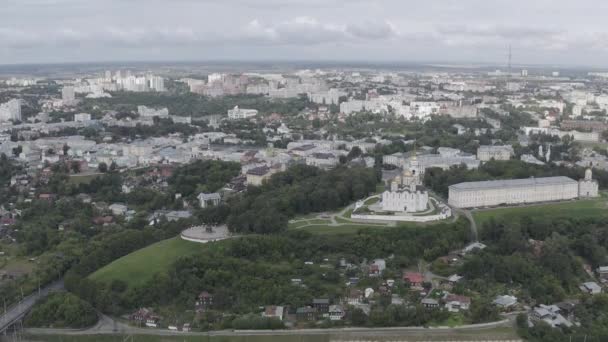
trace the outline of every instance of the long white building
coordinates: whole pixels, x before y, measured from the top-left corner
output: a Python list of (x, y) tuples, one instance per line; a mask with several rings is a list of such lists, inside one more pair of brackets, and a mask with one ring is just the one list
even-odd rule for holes
[(488, 161), (493, 159), (496, 160), (509, 160), (514, 153), (513, 147), (509, 145), (499, 146), (493, 146), (483, 145), (478, 148), (477, 153), (477, 158), (481, 161)]
[(591, 170), (587, 170), (584, 178), (578, 182), (570, 178), (561, 176), (551, 177), (471, 182), (460, 183), (450, 186), (448, 204), (457, 208), (468, 208), (545, 202), (575, 199), (581, 197), (598, 197), (598, 191), (597, 181), (591, 179)]

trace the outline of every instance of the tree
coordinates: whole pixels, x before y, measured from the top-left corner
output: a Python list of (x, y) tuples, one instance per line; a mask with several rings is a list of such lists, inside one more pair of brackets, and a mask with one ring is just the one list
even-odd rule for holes
[(17, 157), (22, 153), (23, 149), (21, 145), (19, 145), (11, 150), (13, 151), (12, 152), (15, 157)]
[(364, 311), (360, 308), (356, 308), (351, 311), (350, 318), (352, 324), (356, 326), (362, 326), (366, 324), (367, 320), (367, 316)]
[(97, 314), (91, 305), (72, 294), (68, 293), (53, 293), (43, 301), (35, 306), (31, 312), (26, 318), (26, 323), (28, 326), (41, 327), (53, 327), (82, 328), (93, 325), (97, 320)]
[(321, 127), (321, 122), (319, 118), (315, 118), (314, 120), (313, 118), (312, 124), (313, 128), (317, 129)]
[(79, 162), (77, 161), (72, 161), (70, 167), (73, 173), (80, 173), (81, 171), (81, 166)]
[(100, 162), (98, 165), (98, 171), (104, 173), (106, 173), (108, 171), (108, 167), (106, 163), (104, 162)]
[(361, 156), (362, 155), (362, 151), (361, 150), (358, 146), (354, 146), (349, 152), (347, 156), (347, 158), (349, 161), (357, 158)]
[(473, 323), (479, 323), (490, 322), (499, 320), (499, 314), (496, 308), (487, 300), (478, 300), (472, 302), (470, 310), (471, 319)]

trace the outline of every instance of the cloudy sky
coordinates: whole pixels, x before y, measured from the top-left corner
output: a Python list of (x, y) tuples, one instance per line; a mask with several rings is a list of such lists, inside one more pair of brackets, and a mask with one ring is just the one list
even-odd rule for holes
[(0, 64), (60, 62), (157, 60), (161, 61), (230, 59), (235, 60), (350, 60), (354, 61), (485, 62), (506, 64), (508, 46), (512, 44), (514, 64), (545, 64), (608, 66), (608, 24), (605, 19), (608, 8), (608, 2), (596, 0), (280, 0), (0, 0)]

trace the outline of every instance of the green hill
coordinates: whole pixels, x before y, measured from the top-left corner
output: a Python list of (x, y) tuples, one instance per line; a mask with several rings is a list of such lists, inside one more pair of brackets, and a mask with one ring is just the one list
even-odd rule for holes
[(165, 273), (172, 263), (181, 257), (191, 256), (197, 253), (205, 245), (183, 240), (179, 237), (161, 241), (120, 258), (93, 273), (89, 278), (96, 281), (109, 282), (113, 280), (121, 280), (127, 283), (130, 287), (143, 284), (152, 278), (155, 274), (160, 272)]
[(490, 209), (486, 209), (473, 211), (473, 215), (476, 221), (479, 226), (493, 218), (498, 220), (507, 218), (511, 220), (525, 216), (538, 217), (566, 217), (570, 218), (574, 217), (581, 218), (608, 216), (608, 205), (604, 196), (593, 199), (586, 199), (556, 203), (540, 204), (517, 207), (507, 207)]

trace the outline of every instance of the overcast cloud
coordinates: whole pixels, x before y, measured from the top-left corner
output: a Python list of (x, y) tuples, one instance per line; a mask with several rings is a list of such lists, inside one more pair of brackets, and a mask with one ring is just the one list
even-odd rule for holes
[(608, 3), (595, 0), (568, 1), (564, 0), (416, 0), (112, 0), (2, 0), (0, 28), (0, 64), (15, 63), (150, 60), (207, 60), (211, 59), (252, 60), (271, 59), (314, 60), (487, 62), (505, 63), (508, 46), (512, 44), (514, 64), (555, 64), (608, 66), (608, 27), (603, 16), (608, 8)]

